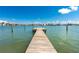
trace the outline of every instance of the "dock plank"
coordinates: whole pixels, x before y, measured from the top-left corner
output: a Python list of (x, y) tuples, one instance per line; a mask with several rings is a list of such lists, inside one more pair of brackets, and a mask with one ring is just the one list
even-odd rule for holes
[(38, 28), (37, 30), (36, 28), (36, 31), (28, 47), (26, 51), (26, 53), (49, 53), (47, 52), (53, 53), (57, 53), (56, 49), (54, 47), (51, 43), (48, 38), (45, 34), (42, 28)]

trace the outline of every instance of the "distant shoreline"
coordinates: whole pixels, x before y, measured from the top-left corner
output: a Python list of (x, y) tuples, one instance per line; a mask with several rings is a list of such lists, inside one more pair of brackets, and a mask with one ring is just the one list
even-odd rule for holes
[(12, 24), (6, 23), (8, 24), (0, 24), (0, 26), (79, 26), (79, 24)]

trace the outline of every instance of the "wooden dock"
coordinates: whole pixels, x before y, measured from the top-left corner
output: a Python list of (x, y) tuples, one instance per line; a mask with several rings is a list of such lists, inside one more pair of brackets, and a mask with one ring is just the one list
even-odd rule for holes
[(41, 28), (37, 28), (32, 30), (36, 30), (36, 31), (28, 47), (26, 51), (26, 53), (57, 53), (56, 49), (55, 49), (49, 40), (47, 36), (46, 36), (44, 31), (47, 29)]

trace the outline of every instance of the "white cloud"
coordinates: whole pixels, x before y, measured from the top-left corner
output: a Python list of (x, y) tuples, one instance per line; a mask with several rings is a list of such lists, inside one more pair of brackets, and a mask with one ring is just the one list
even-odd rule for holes
[(69, 8), (73, 11), (77, 11), (78, 9), (78, 7), (76, 6), (72, 6)]
[(78, 9), (78, 7), (76, 6), (69, 6), (71, 7), (59, 9), (58, 12), (62, 14), (67, 14), (71, 12), (79, 10)]
[(1, 20), (0, 19), (0, 23), (4, 22), (5, 23), (9, 23), (7, 21)]
[(67, 14), (71, 12), (71, 10), (67, 8), (61, 8), (63, 9), (59, 9), (58, 12), (62, 14)]
[(2, 22), (7, 23), (14, 23), (16, 22), (12, 22), (5, 20), (0, 19), (0, 23), (4, 23)]

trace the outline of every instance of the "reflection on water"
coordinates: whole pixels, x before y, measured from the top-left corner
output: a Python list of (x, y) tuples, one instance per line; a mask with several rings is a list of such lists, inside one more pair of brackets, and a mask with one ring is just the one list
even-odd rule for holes
[[(0, 52), (25, 52), (25, 51), (28, 46), (30, 41), (31, 41), (33, 35), (32, 30), (33, 28), (38, 27), (42, 27), (40, 26), (16, 26), (12, 27), (8, 26), (0, 26)], [(47, 30), (46, 34), (51, 42), (54, 46), (58, 52), (79, 52), (79, 26), (41, 26), (43, 27), (47, 29)]]
[[(24, 28), (23, 26), (17, 26), (12, 28), (7, 26), (7, 27), (5, 26), (4, 27), (0, 27), (0, 52), (25, 52), (26, 49), (32, 37), (32, 26), (30, 26), (29, 27), (27, 26), (25, 27), (25, 29)], [(25, 31), (24, 31), (25, 30)]]
[[(79, 41), (79, 32), (78, 34), (79, 30), (79, 26), (68, 26), (68, 30), (67, 31), (65, 26), (54, 26), (50, 27), (50, 26), (46, 28), (48, 28), (47, 35), (52, 43), (55, 47), (58, 52), (79, 52), (79, 45), (78, 47), (79, 43), (78, 44)], [(50, 31), (52, 32), (49, 32)]]
[(68, 38), (68, 25), (66, 25), (66, 41)]

